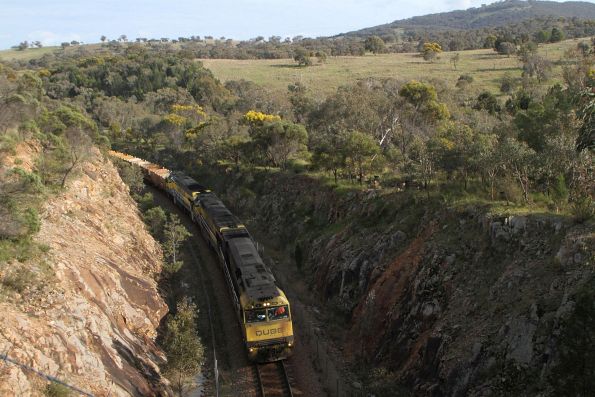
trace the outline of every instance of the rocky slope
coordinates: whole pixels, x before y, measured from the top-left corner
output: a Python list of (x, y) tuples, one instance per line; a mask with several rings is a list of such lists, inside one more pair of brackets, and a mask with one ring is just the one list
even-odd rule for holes
[[(581, 330), (580, 323), (587, 329), (595, 316), (595, 306), (585, 314), (576, 309), (579, 297), (587, 294), (586, 302), (593, 302), (595, 281), (595, 236), (593, 224), (576, 224), (568, 217), (549, 215), (506, 216), (490, 213), (489, 209), (476, 206), (450, 208), (440, 203), (420, 203), (412, 192), (384, 194), (380, 191), (339, 194), (305, 177), (274, 176), (249, 184), (256, 194), (249, 194), (244, 176), (227, 182), (226, 198), (248, 219), (252, 219), (291, 254), (297, 237), (305, 255), (304, 274), (327, 308), (345, 313), (346, 328), (342, 344), (345, 356), (359, 367), (365, 362), (382, 374), (381, 379), (370, 379), (380, 389), (393, 396), (397, 389), (420, 396), (465, 395), (556, 395), (556, 388), (568, 381), (574, 384), (591, 371), (573, 367), (573, 360), (593, 356), (592, 345), (583, 342), (592, 339), (592, 330)], [(570, 338), (568, 332), (578, 323), (578, 334)]]
[[(0, 330), (0, 351), (12, 358), (97, 396), (157, 395), (164, 390), (164, 381), (159, 372), (158, 365), (164, 356), (154, 342), (157, 328), (167, 309), (158, 292), (154, 276), (160, 269), (162, 254), (158, 245), (147, 232), (134, 203), (114, 167), (96, 150), (92, 159), (82, 165), (80, 172), (69, 180), (66, 189), (43, 204), (40, 230), (34, 240), (46, 246), (48, 251), (33, 261), (22, 263), (15, 260), (9, 266), (27, 268), (30, 279), (26, 288), (19, 293), (4, 288), (1, 295), (2, 326)], [(13, 365), (0, 365), (0, 395), (39, 396), (47, 383), (30, 372)], [(16, 152), (17, 159), (6, 159), (2, 165), (5, 170), (16, 163), (25, 168), (33, 168), (37, 148), (35, 144), (21, 145)]]

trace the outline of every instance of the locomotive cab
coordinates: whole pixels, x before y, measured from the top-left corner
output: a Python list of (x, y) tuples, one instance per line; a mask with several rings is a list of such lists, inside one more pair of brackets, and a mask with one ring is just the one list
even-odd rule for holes
[(291, 355), (294, 343), (291, 310), (288, 300), (282, 290), (276, 285), (274, 276), (261, 259), (251, 238), (247, 237), (235, 237), (228, 242), (230, 263), (234, 286), (239, 292), (240, 316), (243, 326), (243, 332), (250, 360), (259, 362), (274, 361), (286, 358)]
[(291, 313), (289, 303), (281, 290), (277, 289), (278, 294), (277, 298), (265, 299), (258, 303), (242, 305), (244, 331), (249, 357), (252, 361), (263, 362), (280, 360), (291, 356), (294, 340)]

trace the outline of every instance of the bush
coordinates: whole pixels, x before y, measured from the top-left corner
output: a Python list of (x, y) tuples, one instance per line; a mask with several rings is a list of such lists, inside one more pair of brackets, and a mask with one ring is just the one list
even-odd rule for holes
[(204, 348), (197, 334), (196, 327), (196, 306), (186, 300), (177, 304), (177, 310), (176, 314), (168, 318), (166, 324), (166, 329), (162, 345), (167, 357), (167, 363), (165, 367), (165, 374), (172, 383), (173, 388), (179, 395), (183, 395), (193, 384), (193, 380), (198, 372), (204, 360)]
[(507, 73), (500, 80), (500, 92), (505, 93), (511, 93), (517, 87), (518, 83), (518, 79)]
[(154, 206), (154, 202), (152, 193), (148, 192), (141, 196), (139, 195), (134, 195), (134, 199), (136, 200), (141, 211), (142, 212), (144, 213)]
[(63, 385), (56, 383), (50, 383), (45, 387), (43, 392), (44, 396), (49, 397), (67, 397), (71, 395), (70, 389)]
[(590, 196), (584, 196), (576, 199), (574, 201), (571, 208), (572, 215), (577, 223), (583, 223), (591, 219), (595, 214), (595, 206), (593, 201)]
[(513, 180), (509, 179), (504, 179), (498, 182), (498, 190), (500, 193), (500, 198), (513, 203), (519, 203), (523, 201), (523, 194), (522, 190), (517, 182)]
[(154, 207), (147, 210), (144, 215), (144, 219), (145, 223), (149, 226), (149, 230), (154, 237), (160, 238), (163, 234), (163, 228), (166, 221), (166, 214), (164, 210), (160, 207)]
[(36, 278), (35, 273), (26, 268), (22, 267), (18, 267), (10, 270), (3, 278), (1, 282), (4, 286), (19, 293), (24, 292), (28, 286), (35, 284)]
[(121, 178), (125, 184), (129, 186), (130, 192), (134, 194), (139, 194), (142, 190), (144, 186), (142, 170), (140, 168), (130, 164), (121, 161), (117, 163), (117, 167)]
[(16, 146), (19, 142), (19, 138), (16, 134), (12, 133), (6, 133), (0, 136), (0, 153), (9, 153), (13, 155), (16, 154)]
[(460, 75), (457, 81), (456, 86), (456, 87), (460, 88), (464, 88), (466, 87), (474, 81), (474, 79), (471, 75), (467, 74), (462, 74), (464, 75)]
[(556, 212), (558, 212), (559, 208), (563, 208), (567, 201), (569, 193), (566, 184), (565, 178), (563, 174), (560, 174), (556, 179), (556, 181), (550, 189), (550, 193), (553, 201), (556, 208)]

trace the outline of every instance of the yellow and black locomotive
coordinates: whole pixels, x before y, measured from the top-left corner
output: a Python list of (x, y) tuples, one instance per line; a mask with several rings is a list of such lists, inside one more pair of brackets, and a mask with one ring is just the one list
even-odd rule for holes
[(292, 355), (294, 340), (290, 303), (284, 293), (277, 285), (273, 274), (263, 261), (259, 253), (255, 242), (244, 225), (233, 215), (216, 195), (193, 179), (180, 173), (174, 173), (158, 166), (122, 153), (111, 152), (112, 155), (142, 168), (146, 180), (165, 191), (175, 203), (187, 210), (194, 222), (198, 224), (203, 235), (218, 257), (241, 325), (249, 357), (253, 361), (262, 362), (280, 360)]
[(256, 361), (271, 361), (285, 358), (291, 354), (294, 342), (290, 306), (285, 294), (276, 284), (272, 273), (264, 263), (259, 254), (253, 239), (244, 225), (229, 211), (218, 197), (212, 193), (198, 195), (191, 215), (201, 227), (206, 238), (218, 255), (235, 304), (250, 358)]

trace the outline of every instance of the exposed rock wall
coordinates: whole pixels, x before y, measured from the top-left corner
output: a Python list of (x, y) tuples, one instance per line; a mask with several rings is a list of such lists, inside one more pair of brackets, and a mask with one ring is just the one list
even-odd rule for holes
[[(33, 263), (24, 263), (38, 273), (44, 267), (43, 276), (21, 294), (5, 293), (0, 300), (2, 323), (0, 335), (0, 352), (98, 396), (158, 395), (164, 388), (164, 382), (159, 373), (158, 365), (163, 359), (163, 354), (155, 344), (156, 330), (167, 309), (157, 290), (155, 276), (160, 270), (162, 254), (159, 246), (147, 232), (134, 203), (115, 168), (96, 151), (93, 160), (84, 163), (80, 173), (70, 178), (65, 191), (43, 204), (41, 229), (34, 239), (49, 247), (49, 251)], [(0, 364), (0, 395), (40, 395), (45, 383), (37, 377), (14, 366)]]
[(386, 369), (387, 376), (410, 392), (420, 396), (463, 395), (553, 395), (552, 382), (553, 370), (559, 363), (562, 325), (573, 313), (575, 294), (595, 279), (595, 235), (592, 224), (578, 226), (568, 217), (549, 215), (505, 216), (490, 215), (486, 208), (474, 207), (450, 209), (440, 205), (419, 203), (406, 192), (385, 195), (374, 191), (340, 195), (305, 177), (274, 176), (251, 186), (257, 194), (252, 198), (236, 186), (244, 181), (229, 182), (226, 199), (242, 211), (244, 219), (254, 218), (259, 228), (278, 238), (291, 255), (296, 240), (305, 248), (305, 273), (313, 290), (335, 310), (343, 310), (348, 318), (348, 329), (342, 343), (346, 356), (354, 362), (363, 361)]

